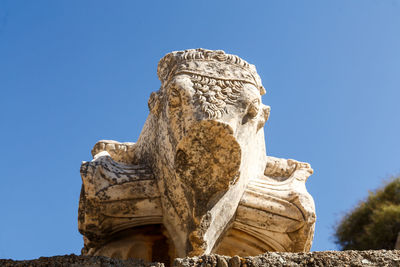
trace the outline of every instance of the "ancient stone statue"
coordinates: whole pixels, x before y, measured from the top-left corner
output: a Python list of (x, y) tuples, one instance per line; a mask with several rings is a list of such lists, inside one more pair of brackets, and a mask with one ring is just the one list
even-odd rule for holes
[(83, 255), (102, 255), (120, 258), (136, 257), (148, 260), (168, 262), (171, 258), (213, 253), (244, 256), (261, 254), (267, 251), (309, 251), (312, 241), (316, 216), (313, 199), (306, 190), (305, 183), (313, 171), (308, 163), (266, 156), (263, 126), (269, 117), (270, 107), (261, 103), (261, 97), (265, 92), (255, 67), (237, 56), (218, 51), (194, 49), (169, 53), (159, 61), (158, 70), (161, 88), (151, 94), (148, 104), (150, 112), (137, 143), (121, 143), (114, 141), (99, 141), (92, 150), (93, 160), (82, 164), (81, 173), (83, 183), (79, 207), (79, 230), (84, 237)]

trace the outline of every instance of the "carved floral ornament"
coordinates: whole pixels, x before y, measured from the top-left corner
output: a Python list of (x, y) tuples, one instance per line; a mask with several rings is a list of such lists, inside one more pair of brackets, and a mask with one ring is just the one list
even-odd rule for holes
[(220, 50), (191, 49), (167, 54), (159, 63), (158, 72), (162, 87), (150, 95), (149, 104), (150, 112), (137, 143), (121, 143), (114, 141), (99, 141), (92, 150), (94, 160), (82, 163), (81, 174), (83, 183), (79, 211), (79, 230), (83, 234), (85, 243), (82, 254), (101, 255), (122, 258), (136, 257), (154, 261), (171, 262), (172, 258), (213, 253), (244, 256), (261, 254), (266, 251), (309, 251), (314, 231), (315, 215), (314, 201), (305, 188), (305, 182), (312, 173), (310, 164), (266, 156), (263, 127), (269, 116), (270, 108), (261, 103), (261, 95), (266, 93), (254, 66), (236, 56), (227, 54)]

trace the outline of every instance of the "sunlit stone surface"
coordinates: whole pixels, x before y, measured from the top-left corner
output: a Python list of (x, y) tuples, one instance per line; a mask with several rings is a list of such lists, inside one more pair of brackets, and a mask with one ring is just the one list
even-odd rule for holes
[(92, 150), (93, 160), (82, 164), (81, 173), (83, 183), (79, 208), (79, 229), (84, 237), (83, 255), (100, 255), (126, 259), (131, 257), (168, 263), (174, 258), (212, 253), (244, 256), (257, 255), (266, 251), (287, 251), (292, 252), (309, 251), (312, 241), (316, 216), (313, 199), (306, 190), (305, 182), (313, 172), (309, 164), (296, 161), (266, 156), (263, 126), (269, 117), (270, 107), (261, 103), (261, 96), (266, 92), (254, 66), (234, 55), (227, 54), (220, 50), (194, 49), (169, 53), (158, 64), (158, 74), (162, 87), (150, 95), (149, 103), (150, 114), (136, 143), (121, 143), (114, 141), (99, 141)]

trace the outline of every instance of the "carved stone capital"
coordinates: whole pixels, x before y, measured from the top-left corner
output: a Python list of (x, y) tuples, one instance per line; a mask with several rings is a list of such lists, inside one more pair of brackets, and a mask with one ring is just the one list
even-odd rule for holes
[(161, 83), (160, 89), (151, 94), (148, 104), (150, 112), (137, 143), (122, 143), (106, 140), (98, 141), (92, 151), (93, 161), (83, 162), (81, 167), (82, 187), (79, 209), (79, 230), (83, 234), (85, 246), (81, 252), (86, 255), (101, 255), (122, 258), (136, 257), (151, 261), (167, 262), (176, 257), (194, 256), (209, 253), (246, 256), (259, 254), (268, 251), (309, 251), (312, 242), (315, 220), (315, 209), (313, 200), (306, 190), (305, 183), (313, 171), (309, 164), (290, 159), (281, 159), (266, 155), (263, 126), (269, 118), (270, 108), (262, 103), (261, 96), (265, 91), (255, 67), (237, 56), (228, 54), (220, 50), (191, 49), (167, 54), (158, 64), (158, 73)]

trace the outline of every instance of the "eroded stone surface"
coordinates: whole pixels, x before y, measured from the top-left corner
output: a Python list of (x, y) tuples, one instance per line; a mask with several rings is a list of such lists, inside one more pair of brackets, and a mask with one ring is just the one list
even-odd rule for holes
[(175, 260), (174, 265), (176, 267), (206, 266), (213, 267), (232, 266), (252, 267), (275, 266), (279, 267), (288, 266), (295, 267), (310, 266), (325, 266), (323, 267), (344, 266), (400, 266), (400, 251), (394, 250), (386, 251), (388, 250), (371, 250), (369, 251), (328, 251), (301, 253), (285, 253), (271, 252), (253, 257), (242, 257), (236, 256), (232, 257), (216, 255), (205, 255), (198, 257), (184, 258)]
[(165, 267), (164, 263), (154, 263), (146, 262), (142, 260), (138, 259), (133, 259), (123, 260), (101, 256), (79, 256), (73, 254), (69, 255), (48, 257), (41, 257), (38, 259), (30, 260), (26, 260), (16, 261), (8, 259), (0, 259), (0, 266), (5, 267)]
[(245, 256), (255, 255), (268, 251), (309, 251), (314, 231), (315, 210), (312, 198), (305, 189), (305, 182), (312, 173), (310, 164), (266, 156), (263, 127), (269, 116), (271, 108), (261, 103), (261, 95), (266, 93), (254, 66), (236, 56), (217, 51), (194, 49), (169, 53), (159, 62), (158, 73), (162, 87), (150, 95), (149, 104), (150, 112), (137, 143), (122, 143), (107, 140), (99, 141), (92, 150), (94, 160), (82, 163), (81, 174), (83, 183), (79, 209), (79, 230), (84, 236), (85, 245), (81, 253), (87, 255), (101, 255), (119, 258), (140, 257), (149, 261), (163, 260), (168, 256), (170, 260), (176, 257), (195, 256), (210, 253)]
[[(248, 267), (254, 267), (275, 266), (279, 267), (288, 266), (301, 267), (305, 266), (312, 267), (322, 266), (326, 267), (347, 266), (361, 267), (362, 266), (382, 266), (393, 267), (400, 266), (400, 251), (396, 250), (371, 250), (367, 251), (330, 251), (299, 253), (283, 253), (271, 252), (253, 257), (244, 257), (234, 256), (234, 257), (215, 255), (205, 255), (198, 257), (176, 259), (172, 266), (179, 267), (206, 266), (213, 267), (231, 267), (235, 266)], [(169, 266), (162, 263), (148, 263), (138, 259), (121, 260), (97, 256), (87, 256), (65, 255), (66, 256), (42, 257), (40, 259), (23, 261), (0, 260), (0, 266), (9, 267), (20, 266), (18, 267), (27, 266), (35, 267), (42, 266), (83, 266), (104, 267), (108, 266), (133, 267), (148, 267), (152, 266), (157, 267)]]

